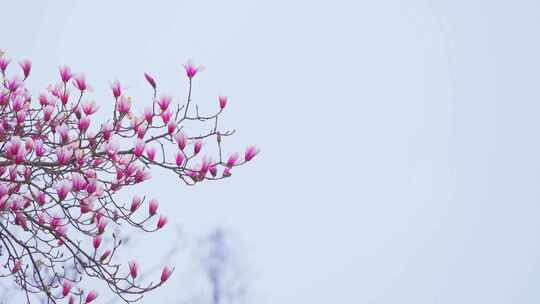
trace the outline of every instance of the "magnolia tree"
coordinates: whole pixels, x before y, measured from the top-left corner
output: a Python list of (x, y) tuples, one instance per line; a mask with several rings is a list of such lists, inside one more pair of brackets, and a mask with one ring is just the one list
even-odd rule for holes
[[(143, 74), (154, 96), (140, 114), (132, 110), (132, 100), (124, 94), (122, 85), (117, 81), (111, 85), (113, 107), (109, 108), (110, 118), (101, 124), (91, 119), (98, 109), (97, 105), (88, 99), (88, 84), (83, 74), (73, 74), (68, 66), (59, 67), (59, 80), (37, 96), (31, 93), (24, 83), (31, 73), (31, 61), (24, 60), (16, 67), (0, 52), (0, 68), (2, 85), (0, 89), (0, 262), (3, 266), (0, 276), (14, 281), (23, 290), (28, 303), (37, 295), (51, 303), (92, 303), (98, 296), (98, 292), (83, 288), (90, 277), (100, 281), (125, 302), (137, 302), (144, 294), (164, 284), (173, 272), (173, 267), (163, 266), (160, 276), (151, 281), (142, 280), (135, 260), (120, 261), (117, 255), (123, 244), (114, 229), (132, 227), (141, 232), (155, 232), (167, 225), (167, 217), (159, 214), (158, 201), (136, 196), (126, 202), (118, 199), (118, 193), (149, 179), (151, 168), (155, 167), (172, 172), (185, 184), (191, 185), (210, 180), (219, 180), (229, 177), (233, 169), (250, 161), (259, 152), (256, 147), (248, 147), (242, 156), (238, 153), (223, 155), (221, 141), (235, 131), (221, 132), (218, 126), (219, 119), (227, 104), (227, 97), (219, 97), (214, 114), (202, 115), (192, 109), (191, 98), (192, 82), (200, 69), (189, 63), (184, 66), (190, 89), (184, 104), (173, 105), (171, 96), (158, 93), (156, 80), (148, 74)], [(196, 126), (208, 121), (212, 126), (208, 132), (185, 132), (187, 125)], [(214, 142), (215, 151), (203, 151), (203, 142)]]

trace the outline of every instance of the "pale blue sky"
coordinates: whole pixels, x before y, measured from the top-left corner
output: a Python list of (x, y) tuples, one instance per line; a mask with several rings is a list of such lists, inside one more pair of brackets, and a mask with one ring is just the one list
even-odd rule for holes
[[(243, 241), (245, 254), (260, 275), (256, 282), (256, 303), (281, 304), (313, 303), (538, 303), (540, 299), (539, 228), (540, 160), (540, 4), (536, 1), (364, 1), (245, 0), (216, 1), (3, 1), (0, 47), (16, 58), (30, 57), (35, 63), (30, 85), (39, 90), (56, 75), (58, 64), (69, 64), (75, 71), (84, 71), (94, 87), (98, 104), (108, 107), (108, 82), (117, 78), (130, 87), (133, 97), (149, 95), (141, 74), (147, 70), (156, 76), (165, 90), (180, 97), (186, 92), (181, 65), (188, 57), (207, 67), (196, 84), (195, 99), (202, 107), (213, 107), (217, 93), (230, 96), (230, 106), (223, 125), (239, 131), (226, 147), (242, 149), (248, 144), (258, 144), (263, 151), (257, 161), (236, 173), (233, 179), (192, 188), (181, 187), (169, 176), (155, 172), (153, 180), (143, 187), (144, 192), (158, 198), (172, 219), (194, 236), (220, 224), (231, 228)], [(143, 303), (171, 303), (184, 284), (178, 277)], [(170, 231), (142, 244), (136, 253), (144, 257), (160, 251), (174, 234)]]

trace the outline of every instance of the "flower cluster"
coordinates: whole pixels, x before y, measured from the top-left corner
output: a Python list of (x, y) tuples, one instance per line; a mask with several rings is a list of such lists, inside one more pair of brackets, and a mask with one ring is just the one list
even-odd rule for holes
[[(25, 84), (33, 69), (30, 60), (20, 61), (18, 69), (0, 51), (0, 72), (2, 84), (0, 88), (0, 260), (7, 269), (0, 276), (12, 278), (28, 295), (37, 294), (46, 297), (48, 302), (91, 303), (99, 296), (97, 292), (83, 289), (84, 277), (94, 277), (105, 283), (111, 291), (127, 302), (139, 301), (143, 294), (163, 284), (173, 272), (173, 268), (167, 266), (162, 269), (161, 277), (154, 282), (142, 282), (137, 261), (131, 260), (127, 263), (115, 260), (115, 254), (122, 246), (112, 227), (130, 226), (145, 232), (153, 232), (164, 228), (169, 220), (164, 214), (160, 214), (158, 201), (135, 195), (130, 202), (122, 202), (117, 199), (117, 193), (149, 179), (151, 167), (159, 167), (174, 173), (188, 186), (209, 180), (218, 180), (231, 176), (233, 169), (250, 161), (258, 154), (258, 148), (248, 146), (242, 158), (238, 152), (223, 156), (222, 138), (232, 135), (235, 131), (219, 131), (217, 121), (227, 105), (227, 97), (217, 97), (216, 112), (206, 116), (192, 113), (191, 96), (192, 82), (200, 69), (189, 63), (184, 66), (190, 89), (186, 102), (175, 106), (171, 96), (158, 93), (156, 79), (145, 72), (144, 76), (154, 96), (140, 113), (134, 110), (134, 101), (126, 95), (120, 82), (116, 81), (111, 86), (111, 119), (98, 125), (93, 116), (100, 109), (89, 97), (89, 85), (84, 74), (75, 73), (67, 66), (60, 67), (58, 81), (38, 96), (32, 94)], [(187, 124), (212, 123), (211, 131), (201, 134), (189, 134), (185, 131)], [(212, 145), (216, 147), (213, 153), (206, 147)]]

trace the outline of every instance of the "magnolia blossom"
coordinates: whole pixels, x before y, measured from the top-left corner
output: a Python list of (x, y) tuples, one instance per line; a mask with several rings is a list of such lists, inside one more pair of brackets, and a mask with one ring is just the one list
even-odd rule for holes
[(176, 142), (180, 150), (184, 150), (187, 144), (187, 138), (184, 133), (180, 132), (176, 134), (175, 133), (174, 139)]
[(24, 78), (24, 79), (28, 78), (28, 77), (30, 73), (32, 64), (30, 60), (26, 59), (24, 60), (22, 60), (19, 64), (23, 72)]
[(162, 228), (166, 225), (168, 221), (167, 217), (166, 217), (162, 215), (161, 215), (158, 220), (157, 225), (157, 229), (161, 229)]
[(156, 149), (153, 147), (147, 147), (146, 150), (147, 155), (148, 159), (151, 159), (149, 160), (154, 161), (156, 154)]
[(70, 67), (66, 66), (61, 66), (60, 68), (59, 66), (59, 71), (61, 79), (64, 83), (66, 83), (71, 79), (72, 75)]
[(169, 109), (167, 110), (162, 112), (160, 115), (164, 124), (168, 124), (171, 118), (172, 118), (173, 112)]
[(194, 151), (193, 151), (195, 155), (199, 153), (201, 150), (202, 146), (202, 142), (200, 140), (196, 140), (194, 143)]
[(98, 297), (98, 293), (97, 292), (92, 290), (88, 293), (85, 301), (87, 302), (85, 303), (90, 303)]
[(126, 98), (128, 97), (121, 96), (118, 101), (117, 107), (117, 111), (121, 114), (125, 114), (129, 112), (129, 110), (130, 112), (131, 102), (130, 98)]
[(136, 144), (134, 148), (134, 154), (136, 157), (140, 157), (143, 153), (145, 149), (145, 144), (144, 140), (138, 139)]
[(184, 67), (186, 72), (186, 76), (191, 79), (192, 78), (195, 76), (200, 69), (200, 67), (198, 68), (194, 66), (192, 62), (189, 62), (184, 65)]
[(117, 98), (121, 96), (122, 94), (122, 89), (119, 81), (115, 81), (111, 86), (112, 94), (113, 92), (113, 97)]
[(184, 162), (185, 158), (185, 156), (183, 152), (182, 151), (178, 151), (176, 155), (175, 161), (177, 166), (182, 166)]
[(86, 79), (84, 74), (78, 74), (73, 77), (73, 82), (74, 86), (82, 92), (84, 92), (87, 88), (87, 84)]
[(149, 125), (151, 124), (153, 119), (153, 115), (154, 115), (152, 107), (145, 107), (144, 110), (144, 117), (147, 122)]
[(142, 199), (138, 196), (134, 196), (132, 200), (132, 203), (130, 207), (130, 211), (133, 213), (134, 212), (138, 209), (142, 202)]
[(156, 199), (151, 199), (149, 203), (149, 212), (150, 216), (151, 216), (155, 215), (159, 206), (159, 205)]
[(62, 293), (64, 297), (68, 295), (70, 292), (73, 286), (73, 282), (72, 282), (68, 280), (64, 280), (62, 286), (63, 286), (63, 290)]
[(96, 107), (95, 101), (87, 101), (82, 104), (82, 109), (85, 114), (89, 116), (97, 112), (98, 108), (99, 109), (97, 105)]
[(100, 235), (98, 235), (94, 237), (93, 241), (92, 245), (93, 244), (94, 249), (100, 248), (99, 247), (102, 241), (102, 236)]
[(247, 148), (245, 152), (245, 161), (250, 161), (259, 153), (259, 149), (254, 146), (251, 146)]
[(4, 57), (0, 56), (0, 70), (2, 73), (6, 73), (5, 72), (10, 62), (10, 60)]
[(167, 281), (170, 276), (172, 272), (172, 269), (167, 266), (165, 266), (162, 271), (160, 280), (161, 280), (162, 283), (166, 281)]
[(162, 95), (160, 99), (159, 98), (156, 102), (159, 106), (161, 110), (162, 111), (163, 111), (167, 110), (172, 99), (171, 97), (167, 95)]
[(131, 277), (134, 279), (137, 277), (138, 273), (138, 267), (137, 263), (133, 260), (129, 261), (129, 268)]
[(230, 168), (231, 167), (233, 167), (236, 163), (239, 157), (239, 155), (238, 153), (234, 153), (230, 155), (226, 163), (226, 166)]
[(67, 180), (64, 180), (57, 184), (56, 189), (57, 194), (60, 200), (64, 200), (67, 196), (67, 195), (72, 189), (72, 184), (71, 182)]
[(226, 107), (227, 103), (227, 97), (225, 96), (220, 96), (218, 97), (220, 109), (224, 109)]
[(147, 73), (144, 73), (145, 78), (150, 85), (155, 89), (156, 89), (156, 84), (155, 80), (152, 76)]

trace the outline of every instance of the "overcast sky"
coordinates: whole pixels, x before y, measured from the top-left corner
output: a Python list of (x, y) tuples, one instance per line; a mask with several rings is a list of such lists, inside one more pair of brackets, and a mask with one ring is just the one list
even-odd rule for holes
[[(57, 77), (57, 65), (68, 64), (76, 71), (84, 71), (102, 108), (110, 106), (108, 82), (119, 78), (136, 101), (150, 94), (141, 73), (152, 72), (164, 90), (182, 99), (187, 88), (181, 64), (190, 59), (207, 67), (195, 83), (195, 102), (205, 109), (215, 107), (215, 95), (226, 94), (231, 99), (222, 126), (237, 129), (236, 137), (226, 142), (228, 151), (242, 150), (249, 144), (256, 144), (263, 150), (256, 162), (236, 171), (232, 179), (188, 189), (164, 172), (155, 171), (152, 180), (142, 187), (141, 192), (160, 199), (162, 210), (189, 235), (199, 235), (218, 225), (228, 227), (242, 242), (242, 253), (257, 278), (253, 281), (254, 303), (282, 304), (373, 303), (538, 303), (540, 299), (540, 229), (540, 42), (540, 4), (536, 1), (400, 1), (234, 0), (224, 1), (2, 1), (0, 45), (13, 58), (32, 58), (35, 67), (29, 83), (36, 93)], [(141, 257), (161, 255), (175, 233), (171, 230), (145, 239), (134, 253)], [(150, 295), (143, 303), (173, 303), (186, 284), (179, 274), (160, 290)], [(187, 267), (177, 258), (176, 267)]]

